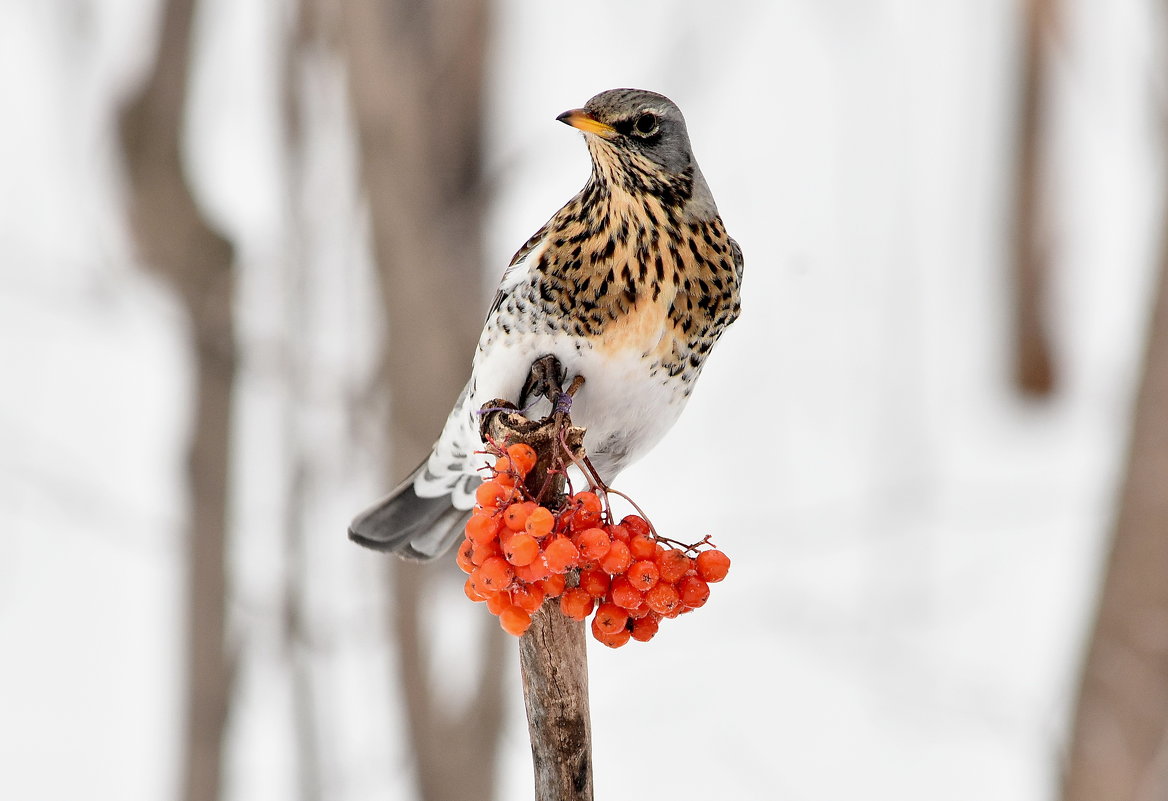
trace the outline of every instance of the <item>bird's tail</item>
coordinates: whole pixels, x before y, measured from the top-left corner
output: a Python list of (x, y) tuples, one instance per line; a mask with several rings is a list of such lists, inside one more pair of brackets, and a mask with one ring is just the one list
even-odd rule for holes
[(450, 494), (434, 497), (420, 497), (415, 490), (414, 481), (424, 464), (388, 495), (358, 515), (349, 526), (349, 538), (358, 544), (380, 551), (397, 553), (401, 557), (417, 561), (429, 561), (445, 553), (461, 536), (470, 511), (454, 507)]

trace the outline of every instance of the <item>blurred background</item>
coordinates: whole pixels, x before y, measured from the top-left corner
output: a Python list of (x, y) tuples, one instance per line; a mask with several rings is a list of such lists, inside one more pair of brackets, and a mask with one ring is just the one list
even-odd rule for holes
[(419, 571), (349, 544), (347, 520), (420, 461), (463, 383), (490, 293), (515, 249), (587, 180), (587, 148), (554, 117), (604, 89), (629, 85), (666, 93), (685, 111), (697, 157), (747, 261), (742, 317), (721, 341), (682, 420), (659, 449), (619, 479), (667, 535), (691, 542), (711, 533), (735, 565), (702, 612), (620, 652), (589, 645), (597, 797), (1164, 801), (1168, 792), (1168, 251), (1165, 207), (1168, 9), (1160, 0), (666, 0), (555, 5), (534, 0), (2, 0), (0, 25), (0, 798), (490, 801), (530, 797), (530, 764), (514, 643), (464, 598), (453, 558)]

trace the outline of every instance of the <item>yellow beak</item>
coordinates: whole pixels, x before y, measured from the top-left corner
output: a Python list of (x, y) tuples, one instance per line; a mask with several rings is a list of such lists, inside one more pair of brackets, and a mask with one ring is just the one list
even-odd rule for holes
[(611, 126), (598, 120), (590, 113), (582, 109), (573, 109), (558, 115), (557, 120), (586, 133), (595, 134), (607, 139), (616, 135), (615, 129)]

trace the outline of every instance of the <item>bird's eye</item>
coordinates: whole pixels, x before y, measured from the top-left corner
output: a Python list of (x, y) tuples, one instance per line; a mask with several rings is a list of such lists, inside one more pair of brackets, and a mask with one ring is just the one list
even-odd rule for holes
[(658, 127), (658, 119), (656, 115), (647, 112), (640, 115), (635, 122), (635, 130), (642, 135), (649, 135), (655, 132)]

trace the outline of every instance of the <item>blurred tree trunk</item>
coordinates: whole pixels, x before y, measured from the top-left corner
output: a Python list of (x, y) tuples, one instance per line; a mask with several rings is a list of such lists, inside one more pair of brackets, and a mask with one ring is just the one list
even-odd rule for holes
[[(488, 22), (488, 1), (427, 3), (416, 0), (342, 0), (341, 26), (373, 232), (373, 241), (387, 340), (384, 375), (390, 413), (388, 487), (423, 460), (436, 438), (466, 379), (483, 317), (481, 251), (482, 196), (483, 84)], [(429, 567), (395, 562), (392, 568), (392, 617), (420, 794), (427, 801), (485, 801), (493, 796), (497, 742), (502, 716), (503, 635), (490, 620), (483, 618), (484, 655), (479, 667), (476, 693), (464, 710), (447, 709), (449, 694), (434, 684), (424, 627), (426, 589), (455, 574), (447, 560)], [(447, 579), (446, 590), (458, 591)]]
[(233, 673), (225, 644), (226, 612), (225, 551), (232, 391), (236, 366), (236, 347), (232, 316), (233, 286), (233, 250), (229, 242), (209, 225), (194, 201), (184, 175), (180, 142), (190, 61), (192, 21), (196, 0), (168, 0), (163, 9), (162, 25), (153, 72), (137, 94), (120, 110), (120, 135), (129, 177), (129, 220), (145, 263), (173, 289), (188, 315), (194, 354), (194, 403), (188, 474), (190, 513), (187, 547), (186, 713), (182, 787), (186, 801), (214, 801), (220, 794), (222, 744), (228, 712)]
[(325, 42), (319, 4), (313, 0), (294, 0), (292, 12), (295, 16), (285, 46), (279, 87), (284, 133), (284, 242), (285, 320), (284, 333), (284, 436), (287, 448), (287, 483), (284, 500), (285, 568), (282, 599), (284, 647), (289, 667), (297, 794), (298, 801), (324, 801), (327, 764), (321, 725), (322, 695), (314, 677), (316, 647), (308, 588), (312, 582), (310, 500), (317, 490), (318, 463), (314, 458), (308, 421), (312, 412), (310, 372), (313, 367), (312, 343), (320, 335), (313, 325), (309, 247), (311, 216), (305, 204), (306, 131), (311, 123), (302, 93), (305, 74), (314, 49), (323, 49)]
[(1013, 378), (1017, 389), (1027, 395), (1038, 397), (1051, 395), (1057, 379), (1046, 318), (1048, 311), (1049, 229), (1047, 214), (1048, 205), (1044, 200), (1044, 145), (1048, 139), (1045, 125), (1049, 80), (1048, 55), (1056, 24), (1056, 0), (1021, 0), (1023, 21), (1021, 94), (1019, 98), (1012, 243), (1013, 339)]
[(1166, 196), (1159, 283), (1145, 354), (1144, 372), (1137, 399), (1125, 477), (1099, 609), (1082, 677), (1062, 801), (1163, 801), (1168, 798), (1168, 200)]

